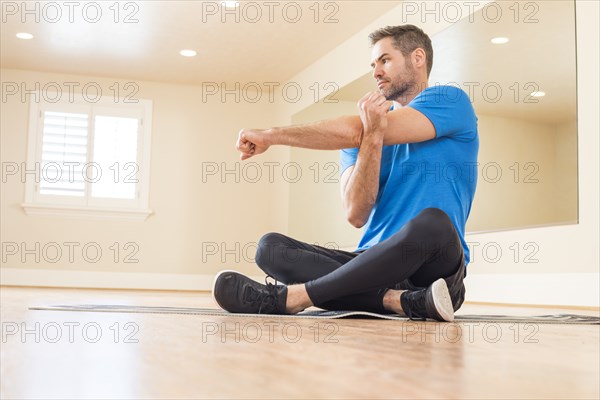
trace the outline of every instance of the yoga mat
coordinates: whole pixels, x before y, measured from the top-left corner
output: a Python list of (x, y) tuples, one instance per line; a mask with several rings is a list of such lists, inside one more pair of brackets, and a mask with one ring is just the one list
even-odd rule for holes
[[(407, 317), (394, 314), (381, 314), (359, 311), (327, 311), (323, 310), (307, 311), (293, 315), (253, 314), (230, 313), (221, 309), (176, 307), (117, 305), (82, 304), (80, 305), (55, 305), (30, 307), (29, 310), (60, 311), (130, 313), (175, 314), (206, 315), (210, 316), (233, 317), (274, 318), (299, 318), (322, 319), (355, 318), (367, 319), (371, 318), (392, 320), (409, 321)], [(454, 322), (480, 322), (503, 323), (536, 323), (559, 324), (575, 324), (596, 325), (600, 324), (600, 318), (595, 316), (568, 314), (553, 314), (551, 315), (523, 316), (493, 315), (456, 315)]]

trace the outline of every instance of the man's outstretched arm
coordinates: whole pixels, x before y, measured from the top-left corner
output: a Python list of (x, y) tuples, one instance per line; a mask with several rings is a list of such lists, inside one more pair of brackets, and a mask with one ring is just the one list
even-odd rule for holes
[(362, 139), (362, 124), (359, 116), (343, 116), (332, 119), (301, 125), (296, 125), (284, 127), (276, 127), (264, 130), (256, 129), (244, 129), (240, 131), (236, 147), (241, 153), (242, 160), (263, 153), (272, 145), (283, 145), (320, 150), (338, 150), (344, 148), (350, 148), (359, 147)]
[[(236, 147), (240, 151), (242, 160), (262, 153), (273, 145), (283, 145), (322, 150), (335, 150), (360, 147), (363, 136), (363, 126), (359, 115), (345, 116), (309, 124), (275, 128), (265, 130), (245, 129), (240, 131)], [(383, 145), (420, 142), (435, 138), (435, 129), (430, 120), (418, 111), (409, 107), (405, 107), (388, 112), (388, 123), (383, 136)]]

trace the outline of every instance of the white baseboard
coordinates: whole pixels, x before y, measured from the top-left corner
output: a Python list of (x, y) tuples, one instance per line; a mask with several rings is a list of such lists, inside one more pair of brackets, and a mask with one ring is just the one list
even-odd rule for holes
[(466, 301), (515, 304), (523, 304), (581, 306), (600, 307), (600, 273), (550, 273), (530, 274), (526, 273), (520, 274), (476, 274), (470, 273), (465, 280), (466, 290)]
[[(546, 274), (478, 274), (470, 273), (465, 281), (467, 290), (466, 301), (514, 304), (523, 304), (600, 307), (600, 273)], [(213, 275), (129, 273), (89, 271), (50, 270), (7, 268), (0, 268), (0, 281), (1, 285), (82, 288), (127, 289), (209, 291), (212, 287)], [(260, 276), (251, 276), (261, 283), (265, 279)]]
[[(173, 290), (192, 291), (211, 291), (214, 275), (206, 274), (176, 274), (140, 273), (64, 270), (29, 269), (9, 268), (0, 268), (0, 284), (7, 286), (59, 287), (68, 288), (111, 289)], [(257, 276), (250, 277), (260, 282), (264, 281), (264, 277)]]
[(0, 270), (0, 281), (2, 285), (80, 288), (125, 289), (183, 290), (195, 291), (210, 290), (213, 279), (213, 275), (171, 274), (111, 272), (91, 271), (53, 270), (31, 269), (4, 268)]

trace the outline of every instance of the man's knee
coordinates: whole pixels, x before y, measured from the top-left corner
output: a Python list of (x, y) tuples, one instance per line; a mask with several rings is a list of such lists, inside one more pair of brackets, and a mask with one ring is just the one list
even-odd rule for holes
[(422, 228), (427, 230), (428, 235), (439, 240), (446, 241), (454, 239), (456, 236), (456, 230), (452, 221), (448, 215), (443, 210), (436, 208), (427, 208), (420, 212), (415, 219)]
[(261, 237), (259, 241), (258, 246), (259, 248), (263, 246), (270, 246), (282, 244), (286, 239), (287, 237), (284, 235), (280, 233), (274, 232), (269, 232)]
[(416, 218), (422, 219), (427, 221), (427, 222), (439, 224), (452, 224), (451, 220), (447, 213), (442, 210), (438, 208), (432, 208), (428, 208), (424, 209), (418, 214)]
[(274, 260), (275, 249), (282, 244), (285, 239), (285, 236), (279, 233), (274, 232), (270, 232), (262, 236), (258, 243), (257, 250), (255, 257), (255, 263), (261, 267), (272, 265)]
[(291, 284), (305, 281), (301, 280), (298, 275), (299, 270), (296, 265), (299, 261), (299, 249), (293, 246), (293, 241), (288, 237), (279, 233), (272, 232), (264, 235), (259, 241), (255, 258), (255, 262), (261, 270), (267, 274), (272, 276), (280, 282), (287, 284)]

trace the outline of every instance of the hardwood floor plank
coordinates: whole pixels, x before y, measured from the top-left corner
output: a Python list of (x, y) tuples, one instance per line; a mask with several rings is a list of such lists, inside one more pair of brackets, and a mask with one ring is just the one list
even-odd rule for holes
[[(356, 319), (328, 320), (249, 318), (190, 315), (137, 314), (35, 311), (27, 310), (31, 305), (94, 303), (157, 306), (216, 307), (208, 293), (23, 288), (3, 286), (0, 290), (2, 330), (1, 365), (1, 398), (343, 398), (598, 398), (600, 394), (600, 326), (580, 325), (408, 322)], [(467, 304), (458, 312), (466, 314), (478, 313), (528, 315), (568, 312), (598, 316), (598, 310), (554, 310), (533, 308)]]

